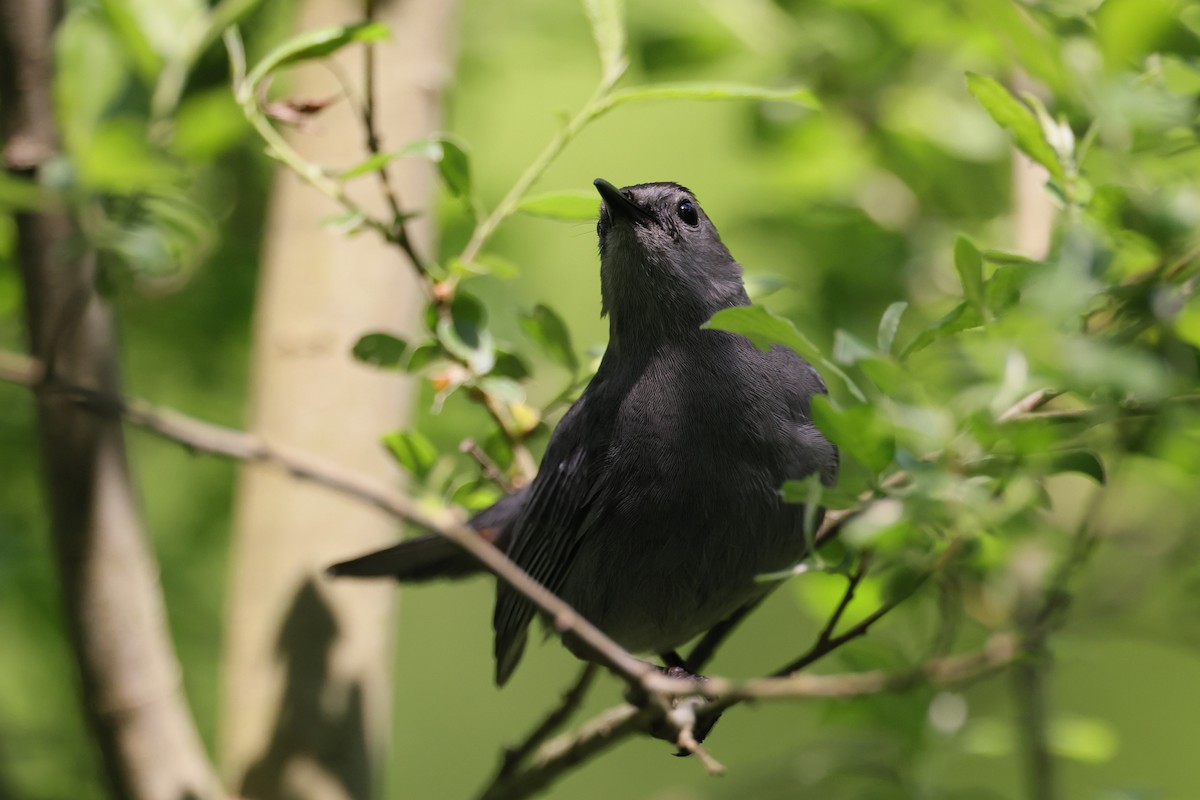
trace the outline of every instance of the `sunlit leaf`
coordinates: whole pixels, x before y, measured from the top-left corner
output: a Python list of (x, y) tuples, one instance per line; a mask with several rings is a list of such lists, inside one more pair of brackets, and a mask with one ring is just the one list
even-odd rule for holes
[(474, 373), (480, 375), (488, 374), (494, 364), (494, 352), (492, 336), (487, 327), (487, 313), (481, 302), (473, 296), (460, 290), (456, 295), (449, 309), (440, 316), (436, 325), (438, 340), (447, 351), (463, 360)]
[(880, 417), (876, 408), (869, 405), (852, 406), (842, 409), (836, 408), (826, 396), (819, 395), (812, 398), (811, 410), (814, 423), (829, 439), (877, 474), (892, 462), (895, 452), (895, 436), (890, 426)]
[(382, 441), (391, 454), (404, 469), (419, 479), (425, 478), (436, 461), (438, 453), (433, 444), (421, 433), (414, 431), (398, 431), (385, 436)]
[(977, 311), (982, 312), (984, 308), (984, 289), (982, 268), (983, 263), (980, 251), (965, 237), (960, 235), (956, 238), (954, 250), (954, 265), (962, 287), (965, 300)]
[(269, 52), (248, 74), (247, 82), (253, 91), (270, 74), (283, 67), (307, 60), (323, 58), (350, 44), (384, 40), (390, 37), (388, 26), (378, 22), (361, 22), (343, 26), (336, 26), (304, 33), (285, 42)]
[(967, 73), (968, 88), (993, 119), (1012, 134), (1017, 147), (1032, 159), (1046, 168), (1052, 176), (1061, 181), (1066, 181), (1065, 168), (1046, 139), (1040, 124), (1032, 111), (1015, 97), (1001, 84), (993, 78), (975, 73)]
[(105, 115), (116, 102), (127, 81), (126, 57), (110, 29), (93, 10), (82, 7), (69, 12), (58, 27), (55, 36), (54, 95), (57, 119), (62, 127), (67, 145), (71, 148), (86, 149), (91, 146), (90, 138)]
[(779, 493), (785, 503), (806, 504), (812, 496), (816, 496), (820, 505), (829, 509), (845, 509), (855, 507), (859, 502), (858, 496), (866, 486), (848, 489), (839, 484), (836, 488), (831, 488), (821, 484), (819, 475), (814, 474), (805, 479), (786, 481), (780, 488)]
[(186, 158), (198, 160), (212, 158), (225, 152), (240, 143), (248, 128), (247, 122), (227, 88), (221, 88), (190, 95), (181, 104), (174, 118), (174, 133), (170, 146), (172, 151)]
[[(392, 159), (407, 156), (424, 157), (434, 162), (438, 167), (439, 173), (448, 190), (456, 197), (469, 197), (471, 190), (471, 177), (470, 160), (462, 142), (453, 136), (437, 136), (415, 141), (393, 154), (387, 154), (388, 158), (381, 163), (361, 164), (342, 174), (344, 178), (378, 169)], [(375, 161), (374, 157), (367, 162)]]
[(979, 326), (983, 321), (977, 309), (964, 302), (957, 305), (943, 317), (919, 334), (905, 349), (902, 354), (902, 358), (906, 357), (923, 349), (935, 341), (951, 334)]
[(844, 330), (840, 329), (835, 331), (832, 356), (837, 363), (845, 365), (854, 365), (862, 359), (876, 355), (875, 351), (855, 336)]
[(571, 191), (563, 191), (540, 194), (524, 198), (518, 206), (518, 211), (531, 215), (569, 221), (594, 221), (598, 216), (599, 199), (595, 192)]
[(888, 306), (881, 318), (877, 334), (877, 346), (882, 353), (891, 354), (896, 334), (898, 330), (902, 316), (908, 307), (908, 303), (904, 301), (897, 301)]
[(739, 306), (719, 311), (701, 327), (738, 333), (749, 338), (754, 345), (765, 352), (777, 344), (789, 348), (819, 368), (823, 374), (837, 376), (857, 399), (865, 401), (865, 396), (849, 377), (831, 360), (825, 357), (808, 337), (797, 330), (793, 323), (772, 313), (761, 306)]
[(346, 181), (378, 171), (393, 161), (404, 156), (404, 151), (388, 151), (374, 154), (355, 165), (341, 172), (338, 176), (341, 180)]

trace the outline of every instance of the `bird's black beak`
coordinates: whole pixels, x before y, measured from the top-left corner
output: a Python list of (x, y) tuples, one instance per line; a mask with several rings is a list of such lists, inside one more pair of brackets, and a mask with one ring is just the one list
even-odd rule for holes
[(594, 184), (603, 200), (604, 208), (612, 219), (623, 217), (634, 221), (650, 219), (652, 215), (634, 202), (624, 193), (608, 182), (602, 179), (595, 179)]

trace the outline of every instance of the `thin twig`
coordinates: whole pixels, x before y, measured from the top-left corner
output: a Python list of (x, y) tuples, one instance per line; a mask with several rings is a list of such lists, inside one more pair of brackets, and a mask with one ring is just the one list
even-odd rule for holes
[(1055, 796), (1054, 762), (1049, 747), (1046, 687), (1047, 653), (1041, 636), (1034, 641), (1026, 640), (1025, 646), (1037, 648), (1029, 652), (1030, 658), (1016, 666), (1013, 672), (1013, 693), (1018, 711), (1019, 737), (1024, 758), (1027, 793), (1030, 800), (1053, 800)]
[(1049, 705), (1047, 686), (1051, 660), (1048, 644), (1048, 636), (1062, 621), (1062, 613), (1070, 602), (1069, 583), (1091, 556), (1098, 542), (1095, 523), (1104, 495), (1101, 490), (1095, 489), (1073, 536), (1070, 549), (1046, 584), (1034, 608), (1021, 615), (1021, 647), (1031, 656), (1015, 667), (1013, 678), (1013, 691), (1023, 745), (1027, 791), (1031, 800), (1053, 800), (1058, 796), (1054, 760), (1049, 741)]
[[(401, 247), (422, 279), (429, 280), (429, 265), (418, 252), (408, 232), (407, 218), (391, 180), (387, 163), (382, 163), (376, 171), (381, 190), (392, 215), (392, 224), (390, 233), (386, 235), (387, 241)], [(374, 44), (368, 41), (365, 45), (364, 64), (364, 83), (363, 126), (366, 136), (366, 148), (371, 156), (378, 156), (382, 151), (382, 141), (376, 125), (375, 57)], [(372, 22), (375, 17), (377, 0), (365, 0), (365, 21)]]
[[(871, 672), (813, 676), (801, 674), (783, 678), (766, 678), (731, 687), (740, 700), (771, 697), (847, 698), (910, 689), (923, 685), (948, 686), (970, 682), (993, 673), (1015, 662), (1022, 654), (1015, 637), (1010, 634), (996, 634), (980, 650), (969, 654), (933, 659), (917, 669), (901, 673)], [(654, 707), (638, 708), (625, 704), (607, 710), (583, 725), (575, 734), (550, 742), (535, 755), (529, 767), (505, 781), (491, 786), (483, 796), (487, 800), (517, 800), (540, 792), (583, 761), (654, 725), (661, 717), (661, 709)]]
[[(376, 231), (386, 241), (402, 247), (418, 271), (424, 274), (428, 271), (424, 261), (407, 240), (403, 225), (398, 228), (394, 220), (389, 222), (372, 215), (360, 204), (348, 195), (342, 183), (329, 175), (322, 167), (305, 159), (271, 123), (260, 107), (260, 99), (244, 77), (245, 64), (241, 40), (235, 28), (229, 27), (224, 36), (234, 78), (234, 95), (244, 115), (267, 145), (269, 154), (279, 160), (298, 176), (361, 221), (361, 225)], [(422, 281), (421, 285), (428, 291), (428, 281)]]
[(1026, 396), (997, 416), (996, 421), (1000, 423), (1008, 422), (1016, 418), (1025, 416), (1044, 405), (1059, 394), (1046, 389), (1039, 389)]
[(537, 465), (522, 435), (517, 431), (513, 430), (501, 400), (493, 394), (478, 388), (473, 394), (482, 404), (508, 442), (512, 450), (514, 465), (516, 469), (516, 483), (524, 487), (537, 473)]
[(575, 734), (548, 743), (535, 755), (533, 763), (524, 770), (489, 786), (481, 796), (481, 800), (516, 800), (536, 795), (577, 765), (601, 753), (632, 735), (645, 729), (661, 716), (663, 710), (653, 706), (640, 709), (632, 705), (624, 704), (602, 713), (588, 722)]
[(473, 459), (481, 467), (484, 477), (496, 484), (507, 494), (511, 494), (518, 489), (494, 460), (471, 438), (467, 438), (460, 443), (459, 450)]

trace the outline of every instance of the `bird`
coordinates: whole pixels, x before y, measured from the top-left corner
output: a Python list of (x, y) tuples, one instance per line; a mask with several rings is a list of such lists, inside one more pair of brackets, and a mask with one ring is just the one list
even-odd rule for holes
[[(667, 654), (759, 599), (771, 588), (760, 576), (786, 570), (806, 557), (805, 507), (784, 501), (779, 490), (785, 481), (815, 475), (828, 487), (837, 482), (839, 451), (812, 422), (811, 399), (828, 391), (816, 369), (790, 349), (777, 345), (764, 352), (740, 334), (705, 327), (720, 310), (750, 304), (741, 269), (692, 191), (675, 182), (640, 183), (620, 189), (600, 178), (594, 184), (602, 200), (597, 225), (600, 256), (601, 314), (609, 320), (609, 341), (596, 373), (553, 431), (536, 476), (527, 486), (480, 513), (469, 523), (531, 576), (631, 653)], [(483, 568), (451, 541), (433, 533), (330, 567), (335, 576), (393, 576), (403, 582), (470, 575)], [(504, 582), (498, 580), (493, 620), (496, 683), (506, 684), (521, 658), (536, 607)], [(583, 660), (591, 653), (566, 636), (563, 643)]]

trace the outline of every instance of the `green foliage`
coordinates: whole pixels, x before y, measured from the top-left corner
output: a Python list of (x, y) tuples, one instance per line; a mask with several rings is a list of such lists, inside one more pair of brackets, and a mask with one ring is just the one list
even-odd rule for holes
[(364, 335), (356, 342), (352, 350), (353, 357), (367, 364), (383, 367), (395, 367), (399, 365), (409, 346), (404, 340), (386, 333), (377, 332)]
[(586, 191), (569, 191), (538, 194), (523, 199), (518, 206), (518, 210), (527, 214), (568, 221), (585, 220), (593, 220), (598, 216), (599, 202), (594, 192)]
[(567, 326), (557, 313), (547, 306), (539, 304), (530, 313), (521, 315), (520, 319), (521, 327), (532, 340), (539, 345), (548, 358), (574, 374), (578, 372), (579, 366), (570, 338)]
[[(1051, 631), (1049, 751), (1076, 764), (1062, 776), (1063, 797), (1157, 785), (1165, 796), (1194, 788), (1186, 746), (1200, 734), (1190, 713), (1197, 658), (1195, 494), (1200, 487), (1200, 298), (1196, 257), (1200, 19), (1192, 6), (1163, 0), (884, 3), (636, 4), (589, 0), (579, 9), (548, 0), (516, 15), (505, 4), (466, 4), (462, 59), (453, 92), (453, 132), (327, 166), (307, 163), (258, 106), (283, 91), (286, 68), (385, 37), (383, 26), (362, 23), (302, 34), (270, 49), (251, 39), (252, 69), (235, 55), (227, 77), (212, 43), (256, 4), (226, 1), (213, 5), (104, 2), (74, 6), (57, 34), (55, 102), (66, 154), (37, 183), (0, 177), (0, 205), (7, 214), (54, 203), (69, 209), (106, 265), (106, 286), (127, 309), (136, 389), (237, 416), (260, 209), (230, 211), (231, 199), (264, 191), (264, 172), (245, 166), (261, 145), (340, 204), (329, 234), (376, 232), (392, 244), (417, 207), (378, 217), (349, 198), (397, 158), (435, 162), (448, 203), (437, 205), (442, 232), (427, 265), (426, 327), (409, 341), (365, 330), (352, 357), (421, 377), (426, 411), (414, 427), (382, 441), (428, 502), (481, 509), (500, 494), (495, 480), (520, 478), (552, 422), (586, 381), (603, 330), (595, 312), (593, 237), (542, 220), (592, 221), (598, 204), (585, 181), (613, 169), (617, 183), (676, 178), (698, 189), (735, 255), (761, 280), (755, 306), (722, 312), (709, 325), (804, 355), (828, 381), (832, 397), (813, 402), (813, 421), (843, 449), (844, 465), (837, 487), (803, 479), (780, 486), (782, 499), (850, 510), (873, 498), (823, 557), (834, 573), (867, 549), (873, 562), (842, 623), (853, 624), (927, 575), (926, 587), (829, 668), (906, 672), (917, 663), (1027, 625), (1028, 609), (1059, 590), (1072, 596), (1069, 637)], [(711, 745), (732, 771), (723, 789), (627, 749), (564, 783), (563, 797), (664, 793), (845, 797), (1017, 796), (1024, 731), (1004, 680), (970, 687), (794, 705), (759, 715), (727, 714)], [(454, 756), (407, 712), (397, 735), (397, 794), (469, 794), (494, 766), (495, 744), (516, 734), (511, 721), (543, 703), (561, 663), (537, 662), (524, 695), (497, 700), (478, 667), (487, 630), (480, 597), (407, 594), (400, 703), (432, 720), (449, 695), (498, 712), (455, 734)], [(20, 741), (56, 740), (71, 707), (25, 667), (0, 671), (0, 703), (15, 732), (0, 750), (0, 764), (24, 796), (100, 796), (96, 769), (81, 774), (84, 733), (21, 761)], [(220, 612), (216, 503), (176, 470), (143, 470), (150, 503), (173, 502), (161, 551), (174, 619), (214, 621)], [(35, 527), (29, 480), (19, 475), (0, 506), (2, 603), (22, 652), (67, 682), (70, 664), (43, 622), (55, 613), (46, 555), (22, 533)], [(818, 631), (843, 598), (845, 577), (814, 570), (792, 580), (714, 668), (735, 675), (762, 674)], [(1018, 228), (1010, 144), (1045, 169), (1055, 210), (1047, 244)], [(179, 634), (194, 706), (212, 708), (216, 631), (202, 627)], [(20, 342), (12, 271), (0, 270), (0, 311), (11, 346)], [(1080, 529), (1100, 540), (1089, 562), (1057, 585)], [(462, 652), (430, 659), (433, 648), (454, 648), (445, 619), (479, 620)], [(176, 375), (184, 359), (234, 384), (227, 393)], [(26, 429), (7, 422), (4, 456), (27, 463)], [(572, 95), (583, 103), (556, 125), (552, 112)], [(1041, 389), (1049, 400), (1025, 411), (1019, 404)], [(207, 541), (201, 575), (192, 548)]]
[(380, 23), (365, 22), (348, 25), (337, 26), (302, 34), (283, 43), (265, 55), (247, 75), (246, 80), (251, 90), (257, 90), (260, 84), (278, 70), (305, 61), (327, 57), (344, 47), (353, 43), (366, 43), (383, 40), (391, 36), (388, 28)]

